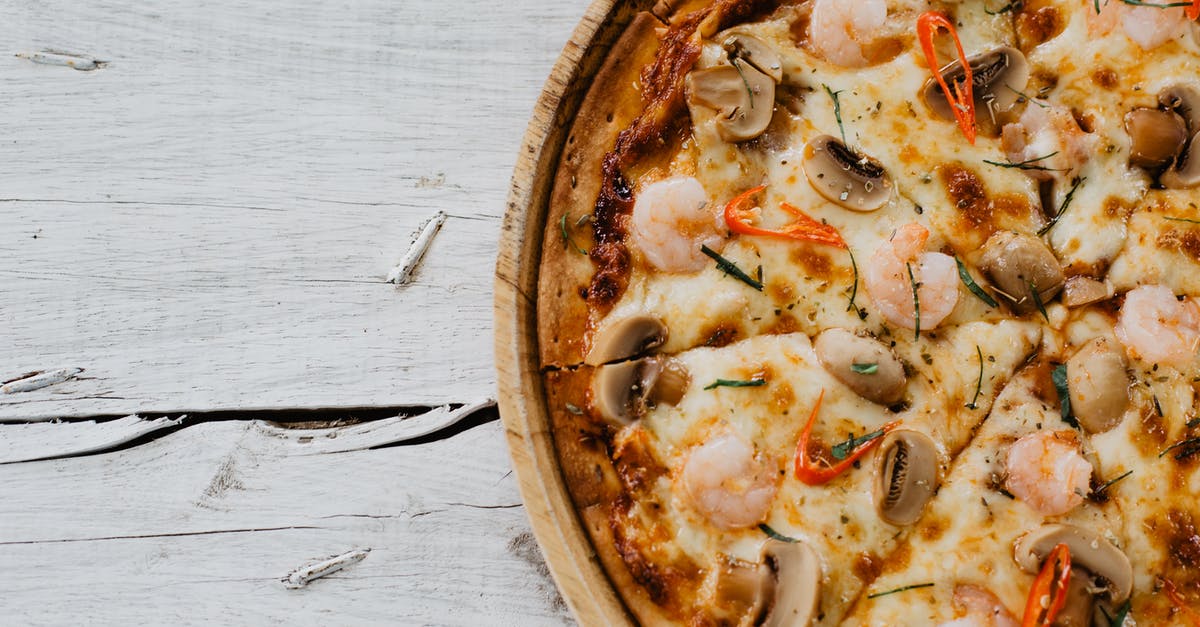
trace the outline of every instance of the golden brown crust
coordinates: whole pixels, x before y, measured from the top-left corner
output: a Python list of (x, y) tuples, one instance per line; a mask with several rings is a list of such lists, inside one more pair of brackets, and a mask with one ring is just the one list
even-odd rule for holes
[[(636, 87), (641, 69), (653, 59), (657, 44), (655, 30), (664, 26), (651, 13), (637, 14), (610, 52), (583, 101), (571, 129), (554, 184), (543, 245), (537, 300), (539, 345), (542, 366), (562, 367), (581, 363), (583, 359), (583, 340), (588, 319), (588, 309), (584, 294), (591, 280), (594, 267), (587, 256), (578, 251), (592, 249), (591, 225), (577, 222), (591, 212), (602, 183), (601, 165), (604, 157), (616, 141), (617, 135), (641, 113), (641, 96)], [(563, 240), (562, 229), (565, 215), (569, 241)]]

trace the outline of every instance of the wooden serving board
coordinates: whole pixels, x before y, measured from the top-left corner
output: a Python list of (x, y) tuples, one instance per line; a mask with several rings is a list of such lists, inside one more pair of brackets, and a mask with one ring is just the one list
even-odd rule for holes
[(588, 9), (550, 74), (532, 117), (517, 160), (501, 232), (495, 284), (495, 350), (498, 372), (499, 404), (520, 489), (538, 541), (551, 571), (567, 603), (582, 624), (632, 625), (635, 621), (610, 581), (574, 508), (556, 456), (539, 363), (536, 304), (539, 267), (553, 181), (566, 139), (587, 90), (615, 42), (637, 12), (651, 10), (660, 15), (672, 5), (668, 2), (596, 0)]

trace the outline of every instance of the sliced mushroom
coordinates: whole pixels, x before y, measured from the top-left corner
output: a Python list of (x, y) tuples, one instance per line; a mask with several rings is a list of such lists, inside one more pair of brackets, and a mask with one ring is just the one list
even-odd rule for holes
[(593, 409), (605, 420), (615, 426), (624, 426), (645, 415), (648, 408), (659, 403), (675, 404), (681, 398), (688, 382), (687, 370), (676, 360), (658, 356), (600, 366), (593, 377), (590, 396)]
[(903, 365), (885, 345), (873, 338), (858, 336), (846, 329), (832, 328), (820, 333), (814, 341), (814, 350), (825, 369), (837, 379), (862, 397), (881, 405), (892, 405), (902, 400), (907, 382)]
[(803, 156), (803, 167), (809, 182), (824, 198), (845, 208), (857, 211), (873, 211), (884, 205), (891, 196), (892, 183), (882, 165), (870, 157), (859, 154), (831, 135), (823, 135), (813, 139), (805, 146)]
[(1096, 603), (1095, 597), (1091, 590), (1092, 584), (1090, 575), (1079, 571), (1073, 571), (1069, 578), (1066, 590), (1066, 599), (1063, 607), (1053, 623), (1054, 627), (1092, 627)]
[(1188, 189), (1200, 185), (1200, 131), (1197, 131), (1192, 137), (1184, 151), (1180, 153), (1169, 169), (1164, 172), (1160, 179), (1161, 183), (1166, 187), (1172, 189)]
[(1106, 595), (1113, 604), (1119, 605), (1129, 598), (1133, 582), (1132, 566), (1127, 556), (1117, 547), (1094, 531), (1068, 524), (1046, 524), (1022, 536), (1015, 544), (1014, 560), (1024, 571), (1032, 573), (1039, 572), (1043, 561), (1058, 543), (1065, 543), (1069, 547), (1073, 567), (1081, 568), (1100, 580), (1101, 592)]
[(764, 546), (763, 554), (775, 574), (773, 602), (763, 623), (763, 627), (806, 627), (816, 617), (822, 577), (820, 562), (816, 552), (804, 542), (787, 542), (770, 538)]
[(689, 73), (686, 79), (688, 96), (692, 102), (716, 110), (718, 115), (717, 128), (719, 134), (724, 141), (733, 143), (752, 139), (763, 133), (771, 121), (774, 108), (775, 82), (748, 62), (738, 58), (733, 58), (730, 65), (721, 65)]
[(1071, 406), (1080, 425), (1089, 433), (1101, 433), (1111, 429), (1120, 423), (1129, 404), (1125, 351), (1106, 338), (1097, 338), (1090, 341), (1077, 351), (1067, 362), (1068, 390)]
[(777, 83), (781, 82), (783, 77), (782, 64), (780, 57), (773, 49), (759, 38), (745, 34), (734, 34), (725, 39), (722, 45), (731, 58), (739, 58), (744, 60)]
[(587, 365), (595, 366), (631, 357), (651, 351), (664, 343), (668, 335), (667, 327), (659, 318), (646, 314), (636, 314), (610, 322), (606, 321), (591, 338), (589, 350), (584, 360)]
[(1048, 247), (1038, 238), (1028, 235), (1002, 231), (991, 236), (984, 244), (980, 267), (990, 278), (997, 291), (1003, 296), (1020, 312), (1027, 313), (1037, 310), (1037, 301), (1032, 297), (1035, 289), (1042, 304), (1046, 304), (1059, 293), (1064, 283), (1064, 277), (1060, 264)]
[(937, 448), (932, 439), (920, 432), (906, 429), (898, 429), (887, 434), (880, 445), (875, 467), (874, 504), (881, 519), (893, 525), (902, 526), (913, 524), (919, 519), (925, 506), (932, 497), (937, 485), (939, 461)]
[(752, 624), (757, 624), (771, 601), (774, 591), (774, 581), (768, 566), (761, 563), (751, 563), (740, 560), (727, 560), (713, 572), (713, 607), (734, 613), (734, 622), (742, 622), (736, 619), (749, 615)]
[(1183, 83), (1168, 86), (1159, 92), (1158, 101), (1161, 108), (1177, 112), (1185, 121), (1190, 132), (1200, 131), (1200, 91), (1194, 85)]
[(1114, 293), (1112, 285), (1108, 283), (1083, 276), (1075, 276), (1066, 279), (1063, 289), (1062, 301), (1067, 306), (1072, 308), (1079, 307), (1111, 298)]
[[(1020, 96), (1030, 78), (1030, 67), (1024, 55), (1018, 49), (1008, 46), (1002, 46), (991, 51), (973, 56), (967, 59), (972, 71), (972, 90), (974, 102), (977, 111), (1001, 112), (1010, 109)], [(921, 89), (921, 98), (936, 115), (948, 120), (956, 120), (939, 83), (931, 77)], [(961, 61), (955, 60), (938, 70), (948, 86), (963, 80), (964, 72)]]
[(1173, 111), (1139, 107), (1126, 114), (1124, 121), (1125, 129), (1130, 137), (1130, 164), (1149, 169), (1154, 169), (1169, 165), (1181, 151), (1188, 138), (1187, 127), (1183, 117)]

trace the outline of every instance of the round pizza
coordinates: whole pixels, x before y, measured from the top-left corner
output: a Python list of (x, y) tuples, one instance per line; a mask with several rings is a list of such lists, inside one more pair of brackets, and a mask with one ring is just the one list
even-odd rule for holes
[(701, 625), (1200, 625), (1200, 4), (1200, 0), (722, 0), (664, 3), (634, 15), (583, 98), (557, 169), (544, 236), (537, 298), (539, 355), (558, 458), (575, 505), (614, 586), (639, 622)]

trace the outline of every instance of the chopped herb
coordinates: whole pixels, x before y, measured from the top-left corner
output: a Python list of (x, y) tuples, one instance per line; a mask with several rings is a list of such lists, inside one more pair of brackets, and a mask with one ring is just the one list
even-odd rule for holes
[(1165, 220), (1183, 222), (1194, 224), (1200, 224), (1200, 220), (1176, 217), (1167, 216), (1163, 216), (1164, 221)]
[(1015, 496), (1010, 492), (1006, 488), (1001, 487), (996, 489), (998, 492), (1011, 500), (1015, 500)]
[(1087, 176), (1075, 179), (1071, 188), (1066, 195), (1062, 204), (1055, 216), (1041, 229), (1036, 233), (1040, 236), (1045, 234), (1051, 230), (1057, 223), (1062, 216), (1066, 211), (1073, 199), (1076, 190), (1081, 186), (1083, 182), (1087, 180)]
[(959, 275), (961, 280), (972, 293), (990, 307), (994, 308), (998, 307), (998, 303), (974, 281), (962, 260), (956, 256), (955, 260), (957, 264)]
[(876, 374), (878, 370), (878, 365), (875, 363), (851, 363), (851, 369), (854, 373), (870, 375)]
[(1125, 4), (1135, 6), (1150, 7), (1164, 9), (1180, 7), (1188, 7), (1192, 5), (1192, 2), (1173, 2), (1161, 3), (1146, 2), (1142, 0), (1120, 0)]
[(914, 301), (914, 306), (915, 338), (919, 340), (920, 336), (920, 308), (918, 292), (918, 283), (916, 282), (910, 263), (905, 263), (910, 280)]
[(720, 387), (756, 387), (765, 385), (766, 381), (763, 379), (737, 380), (718, 379), (703, 388), (705, 390), (711, 390)]
[(570, 246), (575, 248), (580, 254), (587, 255), (587, 251), (577, 245), (571, 238), (568, 233), (567, 226), (567, 216), (565, 213), (560, 220), (560, 227), (563, 240), (563, 244), (564, 248)]
[(566, 403), (565, 407), (569, 413), (576, 415), (583, 415), (583, 411), (579, 407), (574, 405), (570, 403)]
[(857, 266), (854, 256), (851, 249), (847, 246), (847, 251), (849, 254), (853, 272), (853, 283), (849, 299), (849, 303), (847, 309), (849, 311), (856, 309), (855, 302), (858, 287), (859, 277)]
[(1133, 473), (1133, 470), (1129, 470), (1113, 479), (1110, 480), (1101, 485), (1094, 493), (1094, 495), (1098, 496), (1102, 494), (1106, 491), (1113, 485), (1129, 476)]
[(738, 59), (734, 58), (731, 62), (733, 66), (741, 78), (748, 95), (751, 109), (754, 109), (754, 94), (738, 62)]
[(889, 590), (882, 592), (870, 594), (866, 598), (872, 599), (892, 594), (906, 591), (914, 589), (933, 587), (935, 585), (932, 581), (927, 583), (915, 584)]
[(1015, 0), (995, 11), (988, 10), (986, 3), (984, 5), (984, 11), (989, 15), (998, 15), (1020, 9), (1023, 3), (1022, 0)]
[(984, 360), (982, 354), (981, 349), (978, 345), (976, 346), (979, 365), (979, 371), (976, 390), (973, 399), (970, 404), (965, 406), (969, 409), (974, 410), (978, 408), (977, 401), (981, 393), (984, 365)]
[(832, 447), (831, 453), (835, 460), (844, 460), (859, 447), (864, 444), (884, 435), (885, 431), (881, 429), (859, 437), (851, 437), (847, 440)]
[(1102, 606), (1099, 607), (1109, 621), (1109, 627), (1123, 627), (1125, 620), (1131, 609), (1131, 600), (1126, 600), (1122, 606), (1118, 610), (1116, 616), (1110, 616)]
[(1037, 309), (1047, 322), (1049, 321), (1047, 312), (1039, 291), (1032, 281), (1026, 281), (1030, 290), (1031, 296)]
[(1063, 364), (1059, 364), (1052, 370), (1052, 380), (1060, 400), (1060, 407), (1062, 420), (1075, 428), (1079, 428), (1079, 424), (1073, 416), (1069, 394), (1067, 365)]
[(839, 94), (842, 93), (842, 90), (835, 92), (826, 84), (822, 84), (822, 86), (833, 102), (835, 116), (840, 132), (843, 144), (846, 143), (845, 133), (841, 113)]
[(1007, 84), (1003, 86), (1015, 93), (1026, 101), (1034, 104), (1042, 108), (1047, 108), (1048, 105), (1037, 101), (1021, 91), (1013, 88)]
[(1152, 395), (1153, 404), (1157, 414), (1160, 418), (1164, 417), (1163, 411), (1157, 395)]
[(1024, 161), (1015, 163), (1010, 161), (1002, 162), (987, 160), (982, 160), (987, 164), (1004, 168), (1014, 168), (1024, 170), (1051, 171), (1062, 171), (1061, 169), (1051, 168), (1036, 164), (1036, 162), (1044, 160), (1057, 155), (1059, 151), (1054, 151), (1044, 156), (1032, 158)]
[(701, 250), (704, 254), (713, 259), (717, 262), (717, 269), (721, 270), (726, 274), (738, 279), (755, 289), (761, 292), (763, 289), (763, 284), (748, 275), (744, 272), (735, 264), (731, 261), (723, 257), (705, 245), (702, 245)]
[(1188, 428), (1192, 428), (1198, 426), (1200, 426), (1200, 418), (1197, 418), (1187, 422), (1185, 426)]
[(1200, 452), (1200, 437), (1186, 439), (1176, 443), (1161, 452), (1158, 456), (1160, 458), (1175, 449), (1180, 448), (1185, 449), (1174, 457), (1179, 461)]
[(591, 214), (583, 214), (580, 219), (576, 221), (575, 225), (577, 228), (582, 226), (587, 223), (591, 221)]
[(781, 534), (765, 523), (760, 523), (758, 527), (761, 531), (771, 538), (777, 540), (790, 543), (796, 543), (800, 540)]

